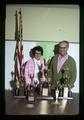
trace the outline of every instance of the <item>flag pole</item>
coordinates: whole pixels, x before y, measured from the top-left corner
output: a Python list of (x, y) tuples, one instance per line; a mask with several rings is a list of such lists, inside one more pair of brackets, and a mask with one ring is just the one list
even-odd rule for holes
[[(19, 92), (20, 88), (23, 78), (23, 47), (22, 43), (23, 37), (23, 31), (22, 20), (22, 16), (21, 7), (18, 15), (18, 13), (16, 9), (15, 18), (15, 37), (16, 43), (14, 57), (15, 64), (14, 65), (14, 71), (15, 75), (14, 77), (15, 85), (15, 89), (14, 87), (15, 91), (15, 96), (16, 94), (19, 95)], [(19, 17), (19, 22), (18, 20)]]
[(22, 18), (22, 11), (20, 7), (19, 14), (19, 34), (20, 48), (20, 80), (24, 79), (23, 78), (23, 43), (22, 45), (23, 37), (23, 31)]

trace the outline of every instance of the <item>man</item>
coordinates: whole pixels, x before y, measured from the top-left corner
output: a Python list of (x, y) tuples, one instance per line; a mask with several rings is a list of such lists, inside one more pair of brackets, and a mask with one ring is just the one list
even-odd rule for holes
[(61, 90), (63, 89), (61, 88), (68, 87), (69, 91), (74, 87), (74, 85), (76, 78), (77, 71), (76, 68), (76, 63), (74, 59), (69, 55), (68, 54), (67, 52), (69, 48), (69, 42), (67, 41), (61, 41), (59, 44), (59, 54), (56, 54), (53, 58), (50, 65), (50, 73), (51, 79), (52, 89), (57, 89), (57, 88)]
[(32, 86), (37, 87), (39, 85), (40, 81), (41, 80), (45, 80), (44, 71), (45, 68), (44, 63), (44, 59), (42, 58), (43, 52), (43, 48), (39, 46), (37, 46), (32, 49), (32, 53), (33, 57), (27, 61), (25, 68), (24, 75), (27, 88), (28, 86)]

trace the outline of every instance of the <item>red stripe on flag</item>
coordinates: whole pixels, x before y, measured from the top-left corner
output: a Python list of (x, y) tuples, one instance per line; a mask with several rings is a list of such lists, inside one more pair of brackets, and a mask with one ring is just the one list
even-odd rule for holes
[(20, 67), (22, 63), (22, 46), (18, 47), (21, 49), (19, 50), (18, 48), (18, 56)]
[(19, 73), (18, 65), (16, 68), (16, 76), (19, 81), (20, 76)]

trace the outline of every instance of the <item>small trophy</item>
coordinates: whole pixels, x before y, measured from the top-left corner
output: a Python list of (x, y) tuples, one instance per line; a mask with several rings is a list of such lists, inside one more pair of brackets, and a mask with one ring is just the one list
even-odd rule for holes
[(20, 85), (19, 80), (16, 80), (15, 83), (15, 96), (19, 96), (20, 90)]
[(68, 97), (72, 97), (72, 91), (70, 89), (68, 92)]
[(11, 78), (10, 84), (12, 89), (14, 89), (14, 84), (15, 86), (14, 81), (14, 72), (12, 70), (11, 74), (12, 80)]
[(27, 93), (27, 99), (28, 103), (34, 103), (35, 99), (34, 94), (34, 89), (32, 85), (29, 92), (28, 90)]
[(48, 82), (44, 82), (42, 88), (42, 96), (48, 96)]
[(64, 86), (63, 85), (64, 89), (63, 87), (63, 94), (64, 92), (63, 97), (66, 98), (68, 97), (68, 83), (70, 79), (70, 73), (69, 68), (65, 68), (67, 69), (63, 69), (62, 72), (62, 83)]
[(55, 89), (56, 99), (58, 99), (59, 93), (59, 88), (58, 90), (59, 86), (59, 81), (56, 81), (56, 88)]
[(28, 103), (34, 103), (35, 99), (34, 98), (34, 90), (33, 81), (33, 77), (31, 75), (31, 85), (28, 85), (27, 88), (26, 92), (27, 90), (26, 94), (26, 98)]

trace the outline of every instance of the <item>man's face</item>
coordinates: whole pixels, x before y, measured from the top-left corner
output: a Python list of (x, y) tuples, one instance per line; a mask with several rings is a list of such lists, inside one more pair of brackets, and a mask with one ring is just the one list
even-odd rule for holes
[(59, 54), (63, 56), (66, 55), (68, 48), (68, 47), (67, 43), (63, 42), (64, 43), (60, 43), (59, 46)]
[(35, 57), (38, 61), (42, 55), (41, 56), (41, 51), (37, 51), (36, 49), (35, 53)]

